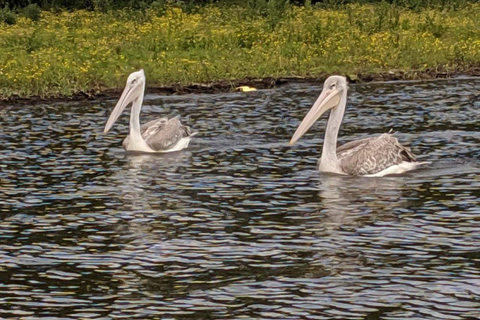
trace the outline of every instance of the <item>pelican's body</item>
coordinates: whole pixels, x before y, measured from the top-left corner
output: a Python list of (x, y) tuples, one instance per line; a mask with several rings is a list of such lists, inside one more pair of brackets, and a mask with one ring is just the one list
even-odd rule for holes
[(322, 155), (319, 161), (319, 171), (358, 176), (382, 176), (390, 174), (398, 174), (414, 169), (423, 163), (417, 162), (414, 155), (408, 147), (403, 147), (392, 134), (386, 133), (379, 136), (366, 138), (347, 143), (337, 148), (337, 137), (346, 107), (347, 91), (347, 83), (345, 78), (340, 76), (331, 76), (325, 81), (323, 90), (319, 97), (296, 131), (290, 142), (291, 145), (300, 138), (322, 114), (331, 109), (324, 140)]
[(132, 151), (152, 153), (162, 153), (178, 151), (188, 147), (190, 139), (193, 135), (188, 127), (182, 125), (178, 117), (170, 119), (166, 118), (162, 118), (148, 122), (140, 126), (139, 117), (143, 100), (145, 88), (145, 77), (143, 69), (133, 73), (128, 77), (126, 86), (117, 104), (111, 114), (105, 126), (104, 133), (108, 132), (114, 123), (128, 104), (132, 103), (132, 107), (130, 119), (130, 134), (123, 140), (123, 146), (126, 151)]

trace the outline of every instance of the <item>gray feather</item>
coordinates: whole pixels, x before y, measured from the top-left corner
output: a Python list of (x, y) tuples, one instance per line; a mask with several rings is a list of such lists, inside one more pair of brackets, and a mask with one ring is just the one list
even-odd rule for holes
[(381, 171), (391, 166), (400, 164), (404, 161), (411, 162), (415, 162), (415, 157), (409, 148), (402, 146), (392, 134), (385, 133), (379, 136), (353, 141), (345, 144), (337, 148), (337, 156), (343, 171), (348, 174), (353, 175), (360, 175), (373, 174)]
[[(182, 138), (186, 137), (193, 136), (189, 127), (181, 124), (179, 117), (176, 117), (169, 119), (165, 117), (159, 119), (153, 120), (141, 125), (141, 134), (146, 143), (155, 151), (161, 151), (173, 148)], [(125, 149), (129, 142), (129, 135), (123, 140), (123, 145)]]

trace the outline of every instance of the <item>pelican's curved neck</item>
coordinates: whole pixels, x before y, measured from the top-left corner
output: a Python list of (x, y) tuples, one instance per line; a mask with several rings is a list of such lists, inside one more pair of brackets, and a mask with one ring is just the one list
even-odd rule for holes
[(140, 124), (140, 120), (139, 120), (141, 108), (142, 106), (144, 94), (143, 91), (142, 92), (138, 97), (138, 98), (134, 100), (132, 104), (132, 108), (130, 118), (130, 135), (140, 135), (141, 137)]
[(337, 139), (340, 126), (342, 121), (346, 106), (346, 100), (347, 94), (346, 90), (343, 90), (340, 99), (338, 106), (336, 108), (332, 109), (329, 118), (326, 129), (321, 159), (320, 160), (319, 170), (327, 172), (343, 173), (343, 171), (338, 160), (336, 152), (337, 144)]
[(138, 151), (142, 151), (149, 150), (150, 148), (142, 137), (141, 132), (140, 120), (139, 119), (144, 96), (145, 85), (143, 85), (142, 91), (138, 98), (134, 100), (132, 104), (132, 108), (130, 118), (130, 142), (128, 148), (129, 150)]

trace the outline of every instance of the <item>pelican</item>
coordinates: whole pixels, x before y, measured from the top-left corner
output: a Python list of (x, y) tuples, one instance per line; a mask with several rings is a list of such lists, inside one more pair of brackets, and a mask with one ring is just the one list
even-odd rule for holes
[(140, 126), (140, 122), (139, 118), (145, 90), (146, 78), (143, 69), (130, 74), (127, 80), (126, 86), (120, 98), (112, 112), (105, 126), (104, 133), (107, 133), (128, 104), (132, 103), (132, 108), (130, 118), (130, 134), (124, 139), (123, 146), (126, 151), (132, 151), (154, 153), (164, 153), (178, 151), (188, 147), (190, 140), (196, 133), (191, 133), (190, 128), (181, 124), (180, 120), (176, 117), (169, 119), (165, 117), (148, 122)]
[(375, 176), (379, 177), (391, 174), (399, 174), (414, 169), (427, 162), (417, 162), (415, 156), (409, 148), (401, 145), (391, 133), (385, 133), (379, 136), (371, 137), (349, 142), (337, 148), (337, 139), (340, 126), (345, 111), (347, 98), (347, 82), (345, 77), (339, 76), (331, 76), (325, 81), (322, 92), (295, 132), (290, 142), (291, 145), (301, 138), (322, 114), (331, 109), (325, 135), (322, 153), (319, 163), (319, 171), (345, 175), (362, 176)]

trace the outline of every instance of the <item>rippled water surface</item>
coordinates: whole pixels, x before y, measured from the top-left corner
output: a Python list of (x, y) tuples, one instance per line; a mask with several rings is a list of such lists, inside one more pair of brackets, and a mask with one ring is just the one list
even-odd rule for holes
[(315, 170), (327, 117), (323, 117), (295, 147), (288, 146), (289, 139), (319, 93), (321, 87), (303, 84), (253, 92), (210, 95), (162, 96), (147, 95), (142, 114), (143, 122), (162, 116), (182, 115), (182, 120), (198, 132), (187, 151), (165, 155), (126, 155), (120, 144), (128, 129), (128, 115), (122, 116), (109, 135), (100, 134), (115, 100), (34, 106), (13, 106), (0, 109), (0, 319), (246, 319), (480, 319), (480, 80), (464, 79), (433, 82), (382, 83), (350, 86), (348, 108), (340, 134), (340, 143), (393, 129), (401, 142), (410, 146), (422, 161), (432, 161), (432, 166), (400, 176), (381, 178), (356, 178), (320, 174)]

